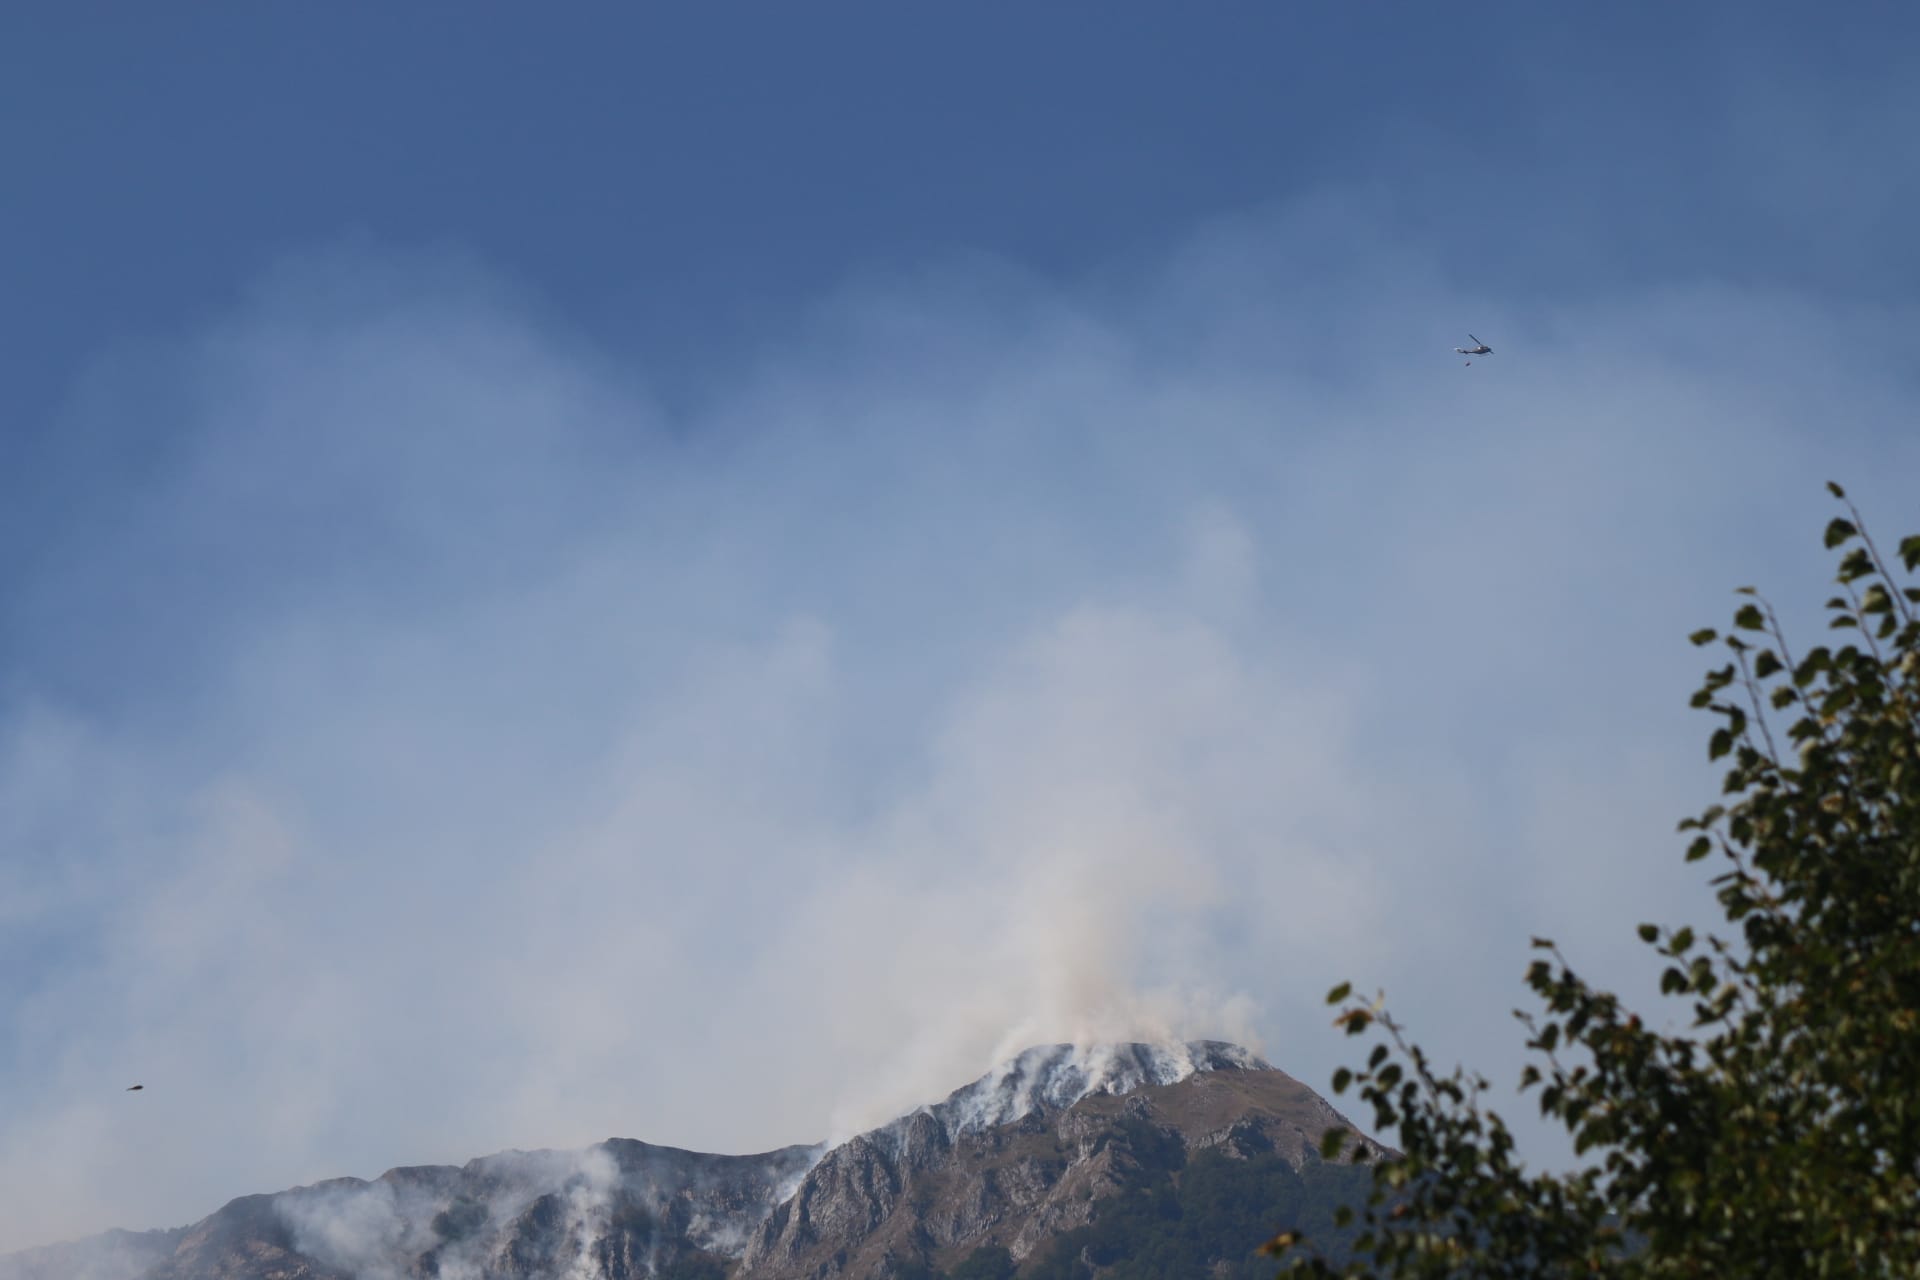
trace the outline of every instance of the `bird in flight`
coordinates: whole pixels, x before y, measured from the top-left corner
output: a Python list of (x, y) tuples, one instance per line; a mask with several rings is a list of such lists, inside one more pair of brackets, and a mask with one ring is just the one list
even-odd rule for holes
[[(1492, 349), (1469, 332), (1469, 338), (1475, 345), (1465, 348), (1455, 347), (1456, 353), (1473, 356), (1493, 354)], [(1472, 360), (1465, 361), (1467, 366), (1471, 366)]]
[(139, 1091), (144, 1089), (144, 1084), (136, 1084), (128, 1087), (125, 1091)]

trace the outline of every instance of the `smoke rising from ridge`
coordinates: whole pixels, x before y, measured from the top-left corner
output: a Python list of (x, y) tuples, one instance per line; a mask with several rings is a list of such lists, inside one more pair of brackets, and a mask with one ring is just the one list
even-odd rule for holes
[[(21, 653), (0, 714), (0, 838), (27, 853), (0, 868), (0, 907), (63, 960), (5, 985), (9, 1110), (0, 1120), (0, 1201), (17, 1208), (0, 1249), (107, 1226), (182, 1223), (239, 1193), (516, 1146), (581, 1146), (614, 1133), (703, 1150), (763, 1150), (859, 1129), (929, 1100), (1033, 1042), (1233, 1038), (1312, 1083), (1341, 1055), (1319, 999), (1342, 976), (1386, 984), (1444, 1055), (1504, 1043), (1527, 932), (1556, 932), (1600, 972), (1639, 976), (1627, 924), (1689, 900), (1669, 832), (1700, 791), (1684, 632), (1759, 564), (1818, 581), (1811, 456), (1896, 516), (1915, 447), (1890, 425), (1899, 391), (1843, 345), (1845, 310), (1706, 287), (1664, 299), (1662, 328), (1695, 344), (1670, 358), (1636, 340), (1644, 297), (1543, 308), (1448, 287), (1433, 269), (1373, 270), (1364, 209), (1326, 203), (1201, 234), (1169, 263), (1103, 294), (957, 270), (850, 293), (698, 408), (667, 412), (633, 370), (535, 324), (509, 294), (463, 267), (352, 255), (294, 265), (219, 326), (125, 384), (110, 370), (75, 409), (74, 435), (151, 432), (150, 446), (63, 527), (14, 611), (49, 623)], [(1538, 340), (1484, 379), (1436, 356), (1464, 311)], [(1287, 246), (1305, 241), (1353, 270), (1301, 279)], [(1309, 314), (1364, 342), (1296, 345)], [(1802, 350), (1791, 366), (1763, 354), (1790, 320)]]

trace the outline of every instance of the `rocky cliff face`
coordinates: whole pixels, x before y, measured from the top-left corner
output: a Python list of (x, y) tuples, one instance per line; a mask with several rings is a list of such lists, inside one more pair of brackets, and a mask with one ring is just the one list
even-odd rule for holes
[(751, 1156), (709, 1155), (617, 1139), (577, 1152), (506, 1152), (466, 1164), (395, 1169), (370, 1182), (351, 1178), (236, 1200), (194, 1226), (169, 1232), (123, 1233), (0, 1259), (0, 1280), (536, 1280), (698, 1280), (927, 1275), (985, 1247), (1018, 1262), (1093, 1220), (1101, 1205), (1187, 1153), (1214, 1150), (1237, 1159), (1277, 1156), (1296, 1171), (1317, 1163), (1318, 1137), (1341, 1118), (1312, 1091), (1235, 1046), (1201, 1042), (1182, 1046), (1046, 1046), (1030, 1050), (947, 1098), (834, 1147), (802, 1146)]
[(1143, 1045), (1106, 1046), (1089, 1051), (1062, 1045), (1036, 1049), (937, 1104), (832, 1149), (758, 1230), (742, 1256), (741, 1279), (769, 1277), (885, 1276), (956, 1264), (978, 1248), (1003, 1248), (1016, 1264), (1059, 1235), (1088, 1225), (1104, 1200), (1140, 1184), (1145, 1174), (1189, 1152), (1217, 1148), (1233, 1158), (1275, 1153), (1297, 1170), (1317, 1163), (1319, 1138), (1330, 1126), (1352, 1127), (1310, 1089), (1235, 1046), (1202, 1041), (1173, 1050)]

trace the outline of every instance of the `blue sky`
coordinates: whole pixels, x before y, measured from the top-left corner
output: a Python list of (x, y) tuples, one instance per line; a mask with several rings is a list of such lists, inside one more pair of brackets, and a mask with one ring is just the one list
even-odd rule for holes
[[(1612, 981), (1644, 983), (1633, 924), (1706, 914), (1671, 825), (1710, 797), (1685, 632), (1718, 621), (1742, 581), (1817, 603), (1825, 478), (1844, 480), (1889, 537), (1913, 529), (1917, 20), (1902, 6), (1318, 6), (692, 6), (203, 8), (13, 5), (0, 18), (0, 535), (0, 1200), (25, 1208), (0, 1245), (191, 1220), (233, 1195), (344, 1173), (620, 1134), (733, 1151), (823, 1137), (948, 1090), (1024, 1039), (1168, 1032), (1242, 1037), (1315, 1086), (1341, 1058), (1318, 996), (1342, 977), (1384, 987), (1437, 1051), (1512, 1077), (1525, 937), (1553, 932)], [(1471, 329), (1497, 349), (1468, 369), (1450, 351)]]

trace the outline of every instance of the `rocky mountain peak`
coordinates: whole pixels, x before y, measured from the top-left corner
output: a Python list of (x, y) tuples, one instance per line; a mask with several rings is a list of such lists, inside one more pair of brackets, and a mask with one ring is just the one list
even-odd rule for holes
[[(1047, 1045), (1031, 1048), (935, 1103), (832, 1148), (766, 1220), (740, 1256), (741, 1277), (929, 1277), (981, 1250), (996, 1251), (1012, 1267), (1066, 1236), (1091, 1230), (1105, 1202), (1160, 1185), (1191, 1158), (1225, 1161), (1274, 1177), (1319, 1178), (1319, 1140), (1330, 1126), (1353, 1127), (1317, 1094), (1239, 1046), (1201, 1040), (1184, 1044)], [(1362, 1142), (1365, 1159), (1383, 1154), (1375, 1144)]]
[[(1095, 1094), (1123, 1095), (1147, 1085), (1170, 1085), (1202, 1071), (1273, 1069), (1244, 1048), (1220, 1041), (1156, 1043), (1051, 1044), (1031, 1047), (950, 1094), (946, 1100), (920, 1109), (934, 1118), (949, 1140), (1017, 1121), (1031, 1115), (1057, 1112)], [(888, 1127), (901, 1126), (909, 1116)]]

